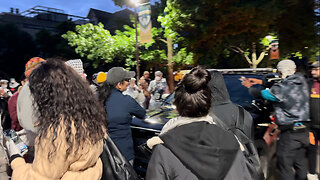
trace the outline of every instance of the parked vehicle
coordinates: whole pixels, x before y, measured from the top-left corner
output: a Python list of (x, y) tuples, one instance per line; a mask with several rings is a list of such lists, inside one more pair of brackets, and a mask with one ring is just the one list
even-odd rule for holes
[[(260, 99), (254, 99), (249, 93), (247, 88), (241, 85), (241, 77), (262, 79), (266, 74), (274, 72), (272, 68), (259, 68), (257, 69), (216, 69), (222, 73), (232, 102), (240, 105), (250, 112), (254, 120), (254, 124), (255, 130), (254, 134), (255, 144), (257, 148), (265, 176), (268, 177), (272, 157), (274, 156), (275, 150), (275, 142), (277, 138), (277, 134), (275, 125), (271, 123), (272, 113), (272, 107), (267, 101)], [(131, 126), (132, 130), (135, 147), (144, 143), (150, 138), (159, 134), (164, 124), (170, 119), (178, 116), (178, 112), (175, 110), (175, 106), (172, 103), (174, 98), (174, 94), (171, 94), (164, 100), (162, 105), (159, 109), (148, 111), (145, 119), (134, 118)], [(135, 168), (142, 177), (147, 169), (148, 159), (145, 153), (136, 148)], [(210, 71), (214, 69), (209, 69)]]

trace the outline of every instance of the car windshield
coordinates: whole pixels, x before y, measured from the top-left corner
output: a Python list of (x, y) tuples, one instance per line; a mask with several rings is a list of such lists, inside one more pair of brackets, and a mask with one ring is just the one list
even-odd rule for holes
[[(256, 78), (261, 79), (262, 77), (262, 75), (245, 74), (238, 75), (232, 74), (226, 74), (225, 73), (224, 78), (228, 92), (230, 96), (230, 100), (234, 103), (240, 105), (244, 107), (246, 107), (250, 106), (253, 99), (251, 95), (249, 93), (247, 88), (243, 86), (242, 85), (240, 80), (239, 79), (243, 76), (247, 78)], [(259, 87), (260, 89), (259, 85), (256, 85), (258, 89)]]
[[(262, 77), (262, 75), (256, 75), (250, 74), (242, 75), (244, 74), (239, 75), (231, 74), (224, 74), (223, 76), (225, 81), (228, 92), (230, 96), (230, 100), (234, 103), (240, 105), (244, 107), (250, 106), (253, 99), (251, 95), (249, 93), (247, 88), (241, 85), (241, 81), (238, 79), (240, 78), (244, 76), (244, 77), (249, 78), (256, 78), (261, 79)], [(174, 93), (173, 93), (168, 96), (167, 96), (162, 105), (162, 106), (166, 106), (174, 104), (173, 103), (174, 97)]]

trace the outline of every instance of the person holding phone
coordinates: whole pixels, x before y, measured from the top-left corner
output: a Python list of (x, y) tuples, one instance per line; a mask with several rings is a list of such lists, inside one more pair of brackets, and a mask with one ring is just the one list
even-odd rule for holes
[[(102, 173), (102, 163), (99, 157), (103, 149), (103, 139), (106, 135), (106, 121), (103, 108), (85, 80), (80, 77), (78, 73), (59, 59), (49, 59), (31, 72), (29, 79), (29, 85), (23, 88), (29, 88), (30, 93), (33, 98), (32, 107), (35, 107), (35, 113), (36, 118), (35, 122), (29, 122), (33, 127), (37, 135), (35, 139), (35, 152), (33, 164), (26, 163), (22, 157), (20, 151), (11, 139), (7, 143), (7, 147), (10, 158), (10, 164), (13, 170), (12, 175), (12, 180), (31, 179), (72, 179), (88, 179), (97, 180), (101, 179)], [(25, 108), (25, 105), (19, 108)]]

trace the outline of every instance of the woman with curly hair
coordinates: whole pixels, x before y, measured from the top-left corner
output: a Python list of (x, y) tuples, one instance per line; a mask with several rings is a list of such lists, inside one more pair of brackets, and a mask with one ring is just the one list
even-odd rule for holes
[(76, 180), (85, 179), (100, 180), (102, 173), (102, 163), (99, 157), (103, 149), (103, 139), (106, 133), (106, 120), (103, 107), (99, 103), (92, 91), (82, 78), (70, 67), (60, 60), (50, 59), (43, 63), (30, 74), (29, 81), (30, 92), (33, 97), (33, 107), (37, 116), (37, 120), (34, 125), (38, 135), (35, 140), (35, 154), (33, 164), (27, 164), (12, 141), (9, 141), (8, 146), (10, 157), (11, 166), (13, 170), (12, 179), (78, 179)]

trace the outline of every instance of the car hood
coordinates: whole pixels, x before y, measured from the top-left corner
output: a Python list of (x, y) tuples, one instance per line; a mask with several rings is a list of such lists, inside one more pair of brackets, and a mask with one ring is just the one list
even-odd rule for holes
[(147, 110), (146, 117), (145, 119), (140, 119), (136, 117), (133, 118), (132, 125), (141, 126), (141, 127), (150, 128), (157, 130), (161, 130), (164, 124), (173, 118), (178, 117), (178, 113), (176, 109), (172, 106), (163, 106), (159, 109), (153, 110)]

